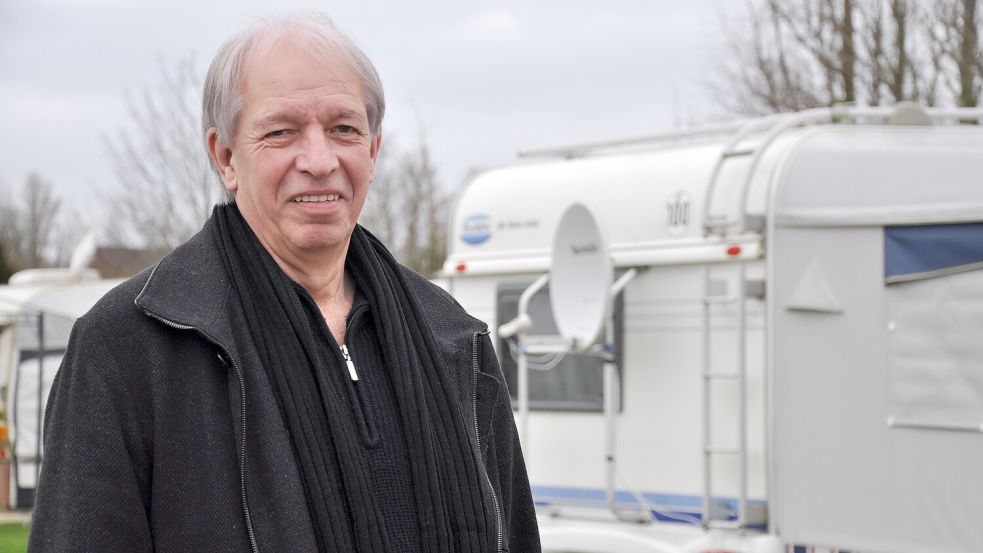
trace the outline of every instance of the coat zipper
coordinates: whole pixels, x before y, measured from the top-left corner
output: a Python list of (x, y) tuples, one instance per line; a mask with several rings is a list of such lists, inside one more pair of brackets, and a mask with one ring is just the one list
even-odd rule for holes
[(473, 378), (472, 395), (472, 399), (473, 417), (478, 448), (479, 463), (481, 471), (484, 476), (491, 493), (496, 515), (497, 533), (497, 552), (503, 552), (503, 540), (502, 519), (501, 512), (496, 492), (492, 484), (482, 457), (481, 437), (479, 431), (477, 407), (477, 384), (479, 368), (478, 351), (478, 336), (485, 333), (474, 332), (472, 339), (472, 374)]
[[(177, 323), (163, 318), (144, 309), (146, 315), (172, 328), (183, 330), (192, 330), (220, 349), (231, 364), (236, 373), (240, 388), (241, 408), (241, 435), (239, 457), (240, 491), (246, 526), (252, 553), (260, 553), (252, 524), (247, 500), (245, 470), (246, 450), (246, 399), (243, 373), (233, 357), (229, 353), (226, 347), (196, 327)], [(219, 360), (224, 361), (221, 355)]]

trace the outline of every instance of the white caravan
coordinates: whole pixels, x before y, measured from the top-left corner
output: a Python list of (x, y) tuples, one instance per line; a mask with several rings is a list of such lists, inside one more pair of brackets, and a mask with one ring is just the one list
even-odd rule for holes
[(0, 510), (5, 505), (15, 508), (30, 508), (33, 503), (34, 491), (43, 452), (39, 429), (43, 428), (43, 417), (49, 391), (66, 349), (72, 326), (108, 290), (120, 283), (121, 279), (101, 279), (96, 271), (86, 268), (94, 250), (94, 237), (87, 236), (74, 254), (71, 268), (30, 269), (14, 274), (7, 285), (0, 285), (0, 384), (11, 445), (9, 498), (0, 498)]
[[(641, 553), (844, 551), (871, 553), (983, 552), (983, 478), (979, 477), (983, 454), (983, 131), (980, 111), (898, 108), (834, 108), (768, 117), (740, 125), (537, 153), (553, 158), (494, 169), (475, 177), (460, 197), (453, 217), (448, 256), (442, 272), (448, 290), (466, 309), (489, 324), (512, 391), (546, 551)], [(553, 237), (560, 215), (579, 202), (596, 214), (618, 277), (608, 338), (589, 355), (571, 353), (557, 334), (547, 295)], [(605, 373), (604, 351), (614, 363)]]

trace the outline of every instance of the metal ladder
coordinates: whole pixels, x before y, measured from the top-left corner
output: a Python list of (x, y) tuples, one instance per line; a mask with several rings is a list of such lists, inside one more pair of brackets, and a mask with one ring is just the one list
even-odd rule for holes
[[(747, 524), (747, 422), (746, 347), (747, 325), (746, 303), (747, 295), (745, 261), (736, 261), (737, 285), (733, 293), (725, 295), (714, 292), (710, 266), (705, 264), (703, 268), (702, 329), (702, 380), (703, 436), (702, 441), (703, 463), (703, 480), (702, 521), (705, 529), (743, 530)], [(714, 368), (711, 358), (713, 331), (710, 324), (715, 306), (737, 305), (736, 368)], [(736, 444), (726, 445), (714, 442), (720, 437), (714, 437), (713, 426), (714, 383), (723, 380), (737, 380), (738, 408), (737, 418), (738, 432)], [(736, 519), (721, 518), (714, 507), (713, 460), (720, 456), (736, 456), (739, 464), (739, 490)]]
[[(748, 294), (746, 261), (739, 259), (734, 262), (736, 275), (736, 289), (730, 294), (721, 294), (714, 289), (710, 263), (703, 266), (701, 319), (702, 349), (702, 396), (703, 422), (702, 435), (703, 473), (702, 522), (705, 529), (744, 532), (748, 526), (747, 413), (747, 304)], [(703, 208), (704, 238), (718, 237), (723, 243), (730, 234), (745, 235), (748, 231), (746, 208), (750, 186), (762, 152), (787, 127), (788, 116), (777, 115), (751, 121), (735, 133), (722, 150), (712, 172)], [(714, 216), (711, 212), (714, 195), (724, 165), (729, 160), (751, 157), (751, 163), (741, 189), (736, 219), (729, 219), (725, 216)], [(711, 357), (714, 333), (710, 324), (715, 307), (734, 305), (737, 311), (736, 352), (736, 368), (718, 368), (713, 366)], [(713, 423), (714, 383), (725, 380), (736, 381), (738, 398), (737, 429), (736, 443), (726, 445), (715, 442)], [(736, 517), (719, 517), (719, 510), (714, 508), (713, 460), (721, 456), (737, 457), (739, 469)], [(764, 132), (766, 137), (755, 147), (740, 146), (750, 135), (759, 132)]]
[[(702, 521), (704, 528), (740, 532), (744, 532), (748, 525), (747, 398), (747, 304), (748, 297), (747, 261), (739, 259), (734, 261), (737, 284), (733, 294), (714, 294), (710, 263), (703, 266), (702, 287), (702, 342), (703, 476)], [(708, 184), (703, 210), (704, 238), (717, 238), (723, 243), (731, 236), (747, 237), (748, 233), (762, 234), (763, 228), (749, 229), (747, 211), (748, 199), (752, 182), (763, 154), (774, 141), (787, 130), (794, 127), (833, 121), (838, 118), (856, 115), (875, 115), (888, 114), (888, 110), (858, 110), (848, 107), (834, 107), (784, 114), (777, 114), (750, 121), (738, 130), (724, 146), (715, 164)], [(737, 438), (735, 444), (725, 445), (714, 442), (712, 416), (713, 384), (723, 380), (737, 380)], [(712, 366), (713, 336), (711, 321), (714, 307), (733, 304), (737, 309), (736, 354), (736, 367), (720, 369)], [(736, 517), (719, 518), (714, 508), (713, 461), (718, 456), (737, 457), (739, 474)], [(736, 218), (728, 219), (726, 215), (714, 216), (711, 211), (722, 169), (728, 161), (750, 157), (750, 165), (739, 190), (739, 202), (736, 208)], [(755, 132), (761, 135), (754, 146), (741, 146)]]

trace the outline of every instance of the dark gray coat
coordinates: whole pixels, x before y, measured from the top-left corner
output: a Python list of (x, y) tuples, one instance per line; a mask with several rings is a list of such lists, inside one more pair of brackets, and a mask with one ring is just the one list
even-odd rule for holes
[[(51, 392), (45, 420), (45, 456), (38, 488), (29, 548), (31, 552), (172, 553), (232, 551), (265, 553), (315, 551), (314, 538), (297, 469), (279, 411), (253, 348), (233, 343), (231, 329), (244, 323), (207, 228), (153, 267), (112, 290), (74, 326), (71, 342)], [(449, 295), (408, 269), (407, 280), (430, 321), (447, 366), (457, 383), (460, 403), (474, 450), (482, 455), (488, 478), (481, 484), (500, 515), (500, 550), (520, 553), (540, 551), (534, 510), (516, 434), (509, 395), (484, 324), (466, 314)]]

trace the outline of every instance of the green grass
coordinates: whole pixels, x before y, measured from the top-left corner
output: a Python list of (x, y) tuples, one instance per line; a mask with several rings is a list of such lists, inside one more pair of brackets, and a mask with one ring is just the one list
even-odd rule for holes
[(23, 553), (27, 551), (28, 535), (28, 527), (20, 523), (6, 523), (0, 525), (0, 553)]

